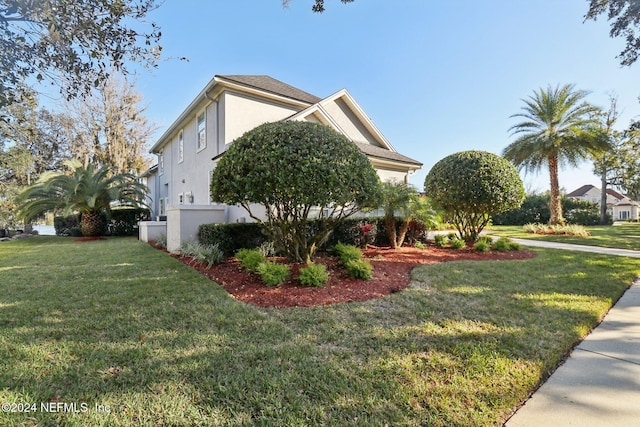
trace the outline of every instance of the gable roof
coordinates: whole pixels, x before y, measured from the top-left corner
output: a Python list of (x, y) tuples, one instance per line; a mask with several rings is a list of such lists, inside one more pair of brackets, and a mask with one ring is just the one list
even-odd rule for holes
[(627, 198), (627, 197), (620, 193), (612, 189), (608, 189), (606, 190), (607, 194), (608, 194), (619, 200), (622, 200)]
[(420, 167), (424, 164), (416, 160), (403, 155), (397, 152), (384, 148), (365, 143), (362, 143), (354, 141), (354, 143), (364, 154), (368, 156), (386, 160), (389, 160), (406, 163)]
[(579, 197), (583, 196), (589, 191), (592, 189), (596, 188), (595, 186), (591, 185), (584, 185), (565, 196), (570, 197)]
[(271, 93), (311, 104), (315, 104), (321, 100), (320, 98), (266, 75), (217, 75), (214, 77), (262, 90)]

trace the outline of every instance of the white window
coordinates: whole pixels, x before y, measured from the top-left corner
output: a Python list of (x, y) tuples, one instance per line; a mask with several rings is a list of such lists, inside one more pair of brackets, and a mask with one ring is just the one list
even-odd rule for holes
[(203, 113), (198, 114), (197, 119), (197, 151), (203, 150), (206, 146), (206, 118), (205, 111), (201, 112)]
[(162, 175), (164, 171), (164, 155), (163, 151), (160, 151), (159, 156), (159, 174)]
[(159, 215), (162, 216), (166, 215), (166, 205), (167, 201), (166, 198), (160, 198), (159, 201)]
[(193, 195), (191, 192), (186, 192), (184, 196), (185, 203), (193, 204), (194, 200)]
[(184, 204), (184, 195), (183, 193), (179, 193), (178, 196), (178, 204)]
[(179, 133), (178, 138), (178, 160), (180, 163), (183, 162), (184, 158), (184, 144), (183, 131), (182, 129)]

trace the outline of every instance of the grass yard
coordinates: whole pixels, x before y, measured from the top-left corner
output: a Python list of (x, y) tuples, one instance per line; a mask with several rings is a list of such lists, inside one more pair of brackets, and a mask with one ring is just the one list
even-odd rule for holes
[(622, 225), (610, 226), (589, 226), (585, 228), (590, 232), (591, 236), (587, 237), (547, 235), (527, 233), (523, 231), (523, 226), (494, 226), (488, 227), (486, 231), (491, 234), (498, 236), (504, 236), (516, 238), (532, 239), (575, 244), (615, 248), (635, 250), (640, 250), (640, 224), (636, 223), (627, 223)]
[[(420, 266), (414, 270), (414, 283), (407, 290), (373, 301), (311, 308), (263, 309), (238, 302), (212, 282), (162, 252), (129, 238), (77, 243), (68, 238), (39, 237), (0, 244), (0, 403), (36, 404), (36, 412), (0, 412), (0, 426), (150, 426), (332, 425), (481, 426), (500, 425), (569, 351), (595, 325), (640, 272), (638, 260), (564, 251), (537, 250), (538, 257), (522, 261), (466, 261)], [(62, 412), (42, 412), (40, 402), (57, 402)]]

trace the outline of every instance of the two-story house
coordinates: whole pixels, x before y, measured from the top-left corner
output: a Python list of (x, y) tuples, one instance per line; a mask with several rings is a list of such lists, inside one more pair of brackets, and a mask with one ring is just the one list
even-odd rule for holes
[[(146, 224), (161, 229), (166, 225), (167, 244), (170, 251), (177, 250), (182, 241), (195, 238), (198, 226), (203, 223), (228, 222), (241, 222), (249, 219), (241, 207), (215, 204), (210, 200), (209, 187), (211, 174), (216, 166), (216, 161), (234, 140), (262, 123), (286, 120), (305, 120), (327, 125), (349, 138), (369, 159), (383, 181), (396, 180), (407, 182), (409, 175), (422, 167), (422, 163), (399, 153), (395, 149), (368, 117), (347, 90), (343, 89), (325, 98), (320, 98), (268, 76), (260, 75), (216, 75), (168, 128), (149, 151), (158, 157), (157, 171), (152, 170), (144, 176), (150, 189), (150, 202), (153, 218), (167, 219), (166, 224)], [(152, 239), (159, 232), (147, 233), (141, 223), (141, 239)]]
[[(607, 213), (615, 221), (625, 221), (629, 220), (638, 221), (640, 210), (640, 204), (626, 196), (612, 189), (606, 189), (607, 196), (606, 200), (607, 208)], [(567, 197), (596, 203), (600, 206), (601, 198), (601, 189), (592, 185), (584, 185), (579, 188), (567, 194)]]

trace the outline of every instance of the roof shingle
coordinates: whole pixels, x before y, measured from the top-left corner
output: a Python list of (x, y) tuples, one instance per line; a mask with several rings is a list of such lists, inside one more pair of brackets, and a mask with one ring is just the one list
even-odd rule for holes
[(301, 90), (271, 77), (266, 75), (216, 75), (216, 77), (269, 92), (289, 98), (313, 104), (321, 101), (321, 98)]

